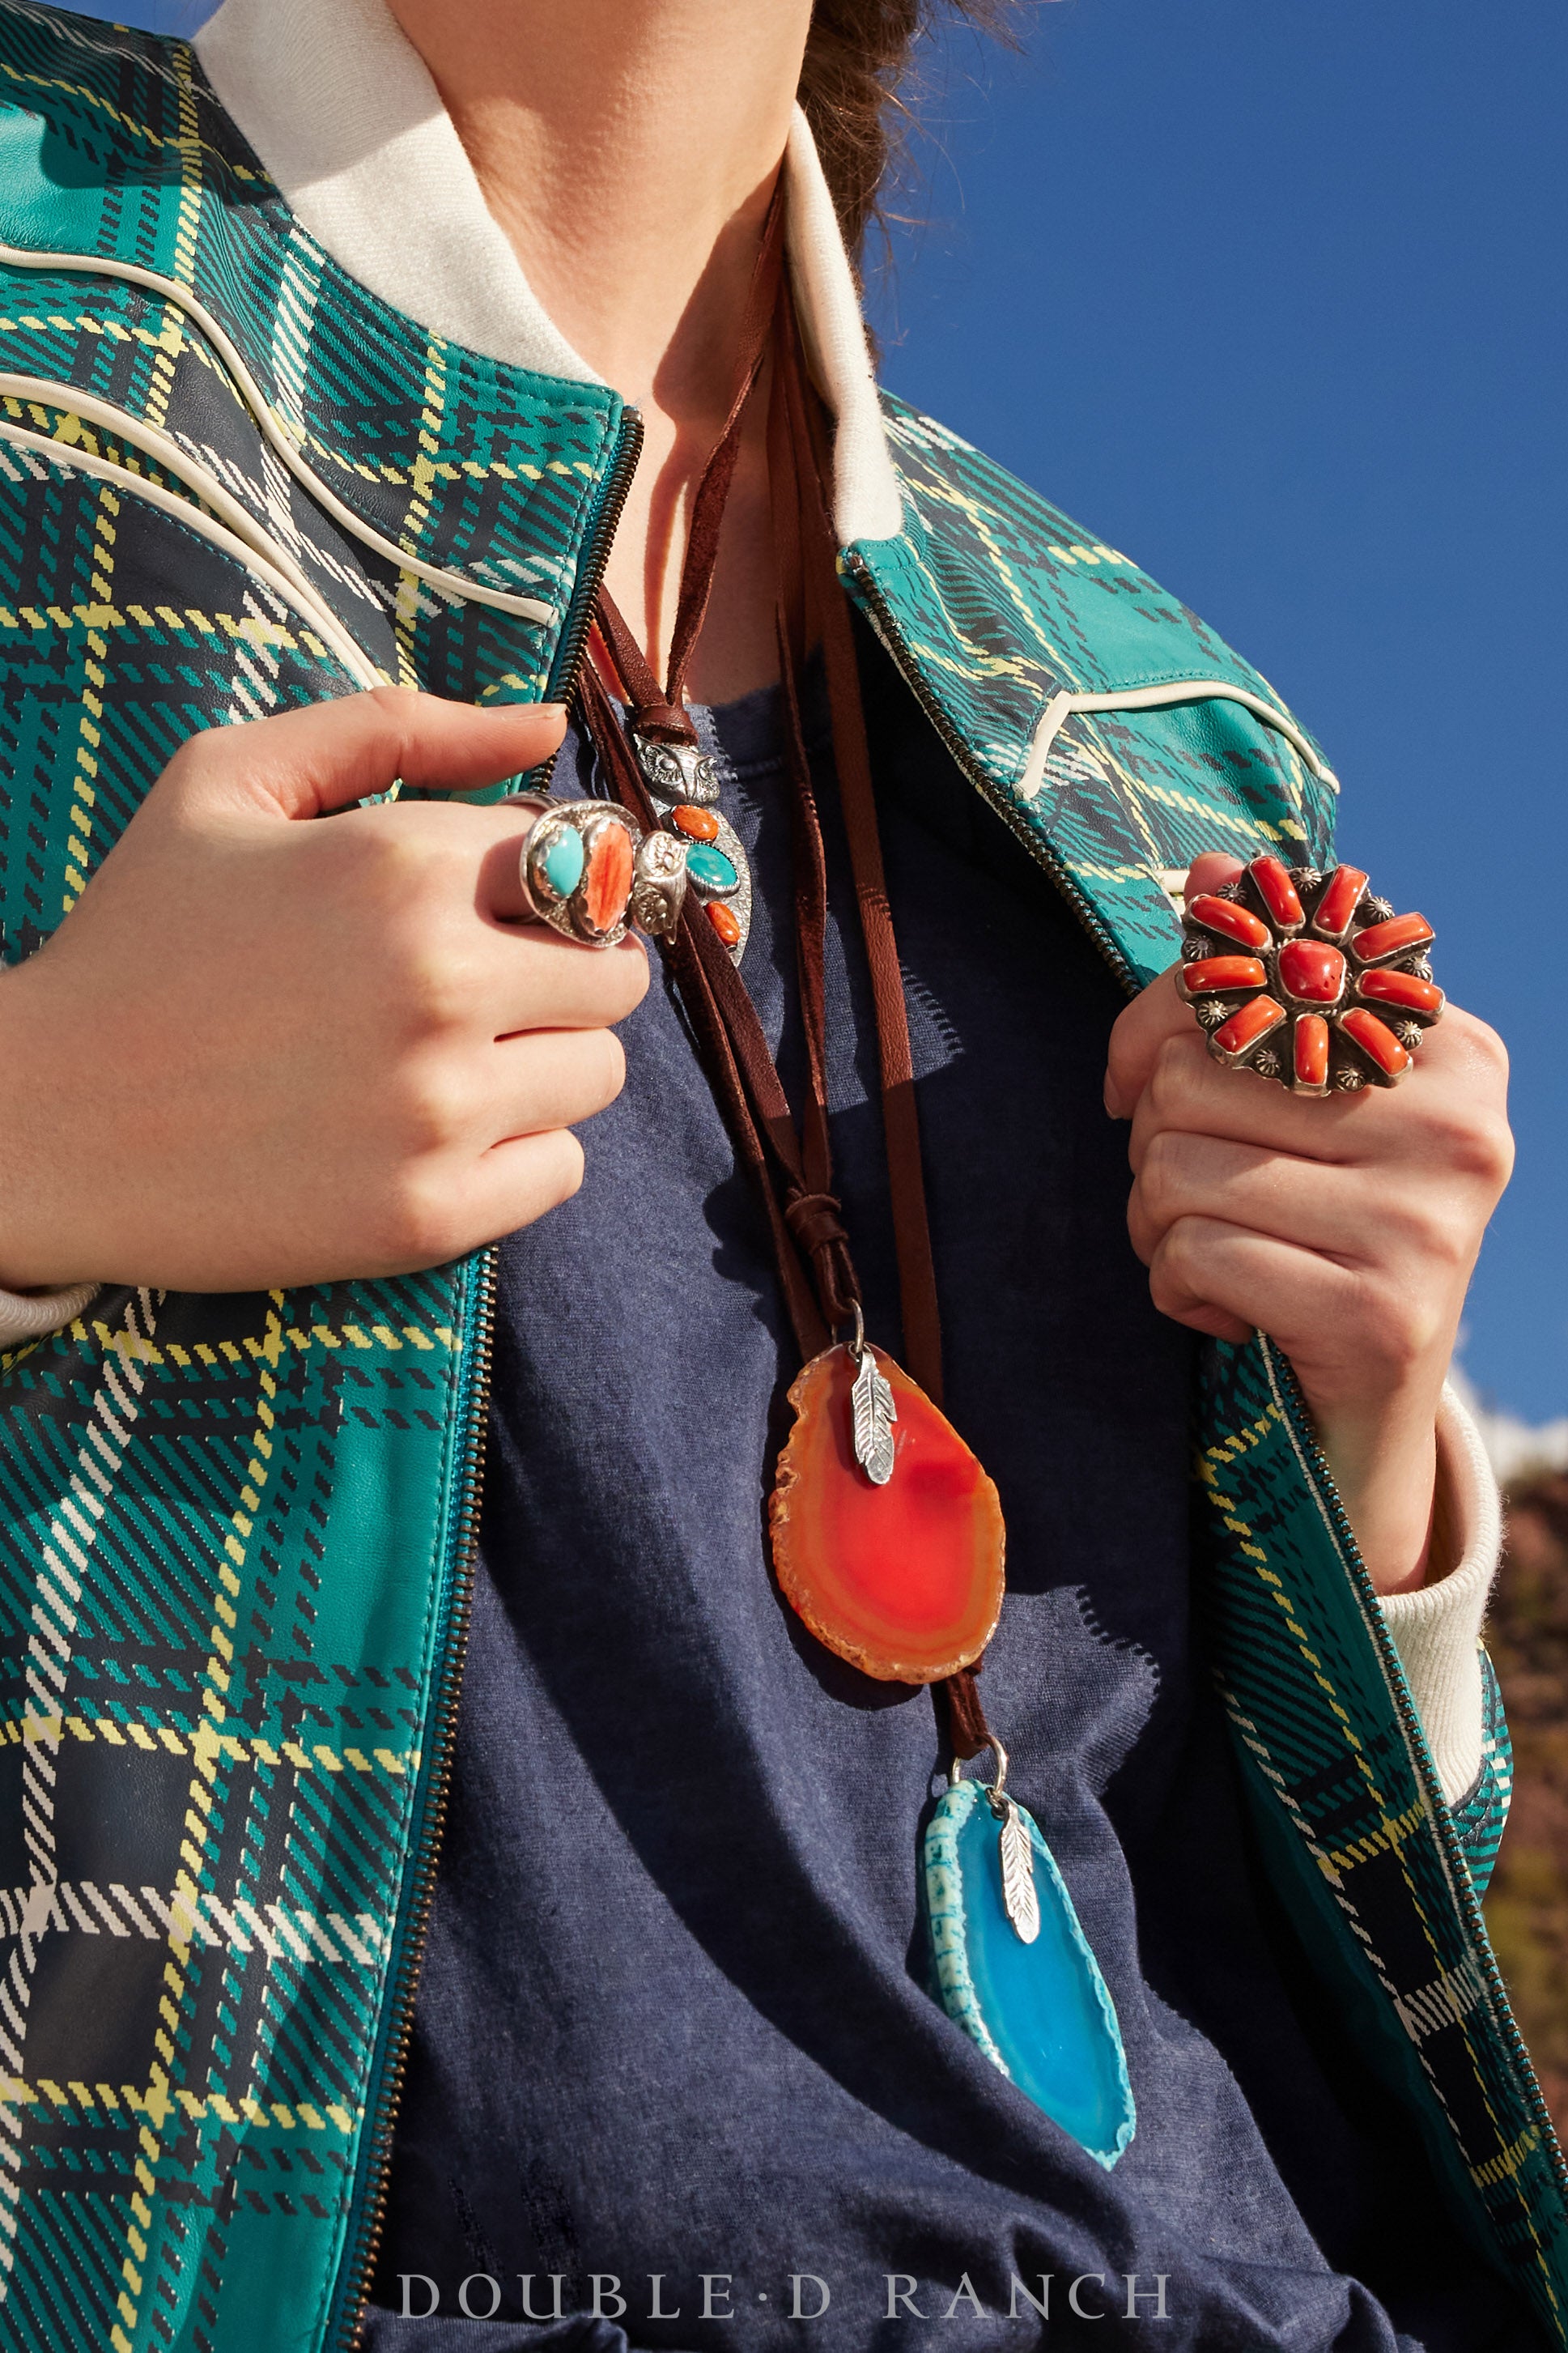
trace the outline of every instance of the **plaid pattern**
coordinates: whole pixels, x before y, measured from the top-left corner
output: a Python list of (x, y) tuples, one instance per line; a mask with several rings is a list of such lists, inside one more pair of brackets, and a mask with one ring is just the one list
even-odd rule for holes
[[(404, 1281), (230, 1299), (107, 1293), (81, 1323), (0, 1361), (0, 1769), (10, 1776), (0, 1889), (0, 2348), (6, 2353), (294, 2353), (351, 2339), (435, 1844), (460, 1645), (488, 1321), (488, 1270), (479, 1261)], [(57, 926), (178, 743), (195, 730), (349, 691), (351, 680), (252, 570), (139, 495), (139, 479), (193, 494), (69, 405), (89, 394), (167, 432), (263, 524), (385, 674), (468, 699), (536, 695), (567, 661), (626, 423), (613, 395), (534, 380), (426, 336), (347, 280), (294, 225), (180, 46), (0, 0), (0, 239), (35, 250), (123, 259), (189, 288), (235, 341), (273, 417), (349, 511), (414, 556), (545, 601), (552, 618), (528, 623), (435, 594), (333, 522), (278, 461), (216, 349), (165, 296), (81, 269), (0, 266), (4, 367), (67, 387), (54, 402), (0, 404), (0, 920), (12, 962)], [(1500, 1998), (1464, 1864), (1486, 1865), (1500, 1822), (1503, 1746), (1458, 1818), (1442, 1809), (1396, 1664), (1276, 1367), (1258, 1350), (1216, 1353), (1204, 1442), (1214, 1489), (1215, 1640), (1273, 1866), (1342, 2020), (1421, 2118), (1459, 2208), (1552, 2317), (1561, 2291), (1563, 2202), (1550, 2136)], [(1016, 794), (1030, 733), (1053, 689), (1200, 676), (1262, 683), (1149, 581), (952, 438), (892, 404), (891, 431), (910, 497), (905, 537), (846, 554), (847, 574), (970, 775), (1033, 845), (1130, 979), (1170, 960), (1176, 931), (1158, 875), (1204, 846), (1328, 849), (1328, 802), (1283, 740), (1228, 703), (1068, 723), (1034, 800)], [(112, 483), (71, 468), (75, 449), (115, 460)], [(43, 453), (3, 438), (17, 426), (54, 439)]]
[(1424, 2144), (1461, 2227), (1506, 2267), (1555, 2343), (1562, 2341), (1568, 2261), (1563, 2159), (1509, 2007), (1479, 1915), (1478, 1893), (1500, 1836), (1509, 1757), (1494, 1677), (1488, 1669), (1489, 1752), (1477, 1789), (1456, 1814), (1445, 1807), (1392, 1643), (1307, 1430), (1288, 1369), (1267, 1342), (1210, 1350), (1199, 1468), (1212, 1571), (1206, 1597), (1214, 1646), (1247, 1795), (1267, 1862), (1325, 1987), (1374, 2078), (1425, 2119)]

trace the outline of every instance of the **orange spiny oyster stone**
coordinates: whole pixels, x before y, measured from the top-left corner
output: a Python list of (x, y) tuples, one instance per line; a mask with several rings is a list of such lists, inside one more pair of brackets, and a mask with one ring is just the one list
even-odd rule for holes
[(1270, 931), (1259, 918), (1235, 902), (1204, 894), (1194, 901), (1188, 911), (1190, 920), (1205, 931), (1214, 933), (1252, 954), (1266, 950), (1272, 944)]
[(696, 805), (679, 804), (669, 812), (672, 826), (691, 839), (710, 843), (717, 840), (720, 829), (719, 819), (713, 811)]
[(997, 1490), (979, 1461), (919, 1386), (883, 1351), (873, 1350), (879, 1369), (894, 1392), (894, 1472), (885, 1485), (874, 1485), (855, 1459), (850, 1397), (856, 1369), (846, 1347), (835, 1345), (807, 1363), (788, 1393), (796, 1419), (782, 1452), (769, 1507), (773, 1567), (784, 1595), (820, 1641), (860, 1671), (879, 1680), (919, 1684), (941, 1680), (980, 1657), (995, 1628), (1004, 1593), (1005, 1529)]
[(591, 926), (601, 932), (610, 932), (624, 918), (633, 880), (634, 854), (629, 832), (617, 820), (606, 819), (597, 824), (590, 847), (586, 873), (581, 885), (584, 909)]
[(713, 901), (704, 904), (703, 914), (726, 948), (733, 949), (741, 939), (741, 923), (731, 908), (721, 901)]
[(1237, 955), (1200, 959), (1181, 967), (1181, 981), (1185, 993), (1192, 996), (1208, 993), (1264, 987), (1267, 980), (1266, 969), (1258, 958)]

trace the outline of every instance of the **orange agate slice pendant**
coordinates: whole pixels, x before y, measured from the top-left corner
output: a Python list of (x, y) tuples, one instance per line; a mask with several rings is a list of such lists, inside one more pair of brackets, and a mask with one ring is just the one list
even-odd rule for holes
[(837, 1344), (807, 1363), (788, 1393), (797, 1419), (781, 1455), (769, 1508), (774, 1570), (784, 1594), (819, 1641), (855, 1667), (878, 1680), (924, 1684), (944, 1679), (980, 1657), (996, 1627), (1004, 1591), (1005, 1529), (996, 1486), (941, 1411), (893, 1359), (867, 1344), (858, 1363), (849, 1347)]

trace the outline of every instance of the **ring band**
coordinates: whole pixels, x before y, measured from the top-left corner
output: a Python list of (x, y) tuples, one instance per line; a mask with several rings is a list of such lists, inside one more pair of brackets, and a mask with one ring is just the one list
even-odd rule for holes
[(1344, 864), (1329, 871), (1287, 867), (1267, 855), (1254, 859), (1237, 881), (1194, 899), (1185, 912), (1178, 992), (1192, 1008), (1214, 1058), (1229, 1067), (1247, 1069), (1300, 1094), (1321, 1096), (1398, 1084), (1407, 1076), (1426, 1030), (1439, 1019), (1446, 1001), (1426, 960), (1434, 929), (1420, 914), (1396, 915), (1391, 903), (1368, 893), (1366, 873)]

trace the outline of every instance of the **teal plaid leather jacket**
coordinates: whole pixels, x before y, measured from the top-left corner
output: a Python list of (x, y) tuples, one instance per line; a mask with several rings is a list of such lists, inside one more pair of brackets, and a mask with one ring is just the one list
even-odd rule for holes
[[(490, 1268), (484, 1255), (414, 1277), (235, 1297), (107, 1292), (71, 1326), (0, 1359), (0, 1825), (11, 1861), (0, 1883), (0, 2348), (149, 2353), (307, 2353), (353, 2343), (371, 2261), (435, 1862), (462, 1653), (489, 1345)], [(478, 702), (567, 692), (639, 428), (613, 391), (524, 374), (428, 334), (346, 276), (296, 223), (183, 46), (0, 0), (0, 920), (10, 963), (58, 925), (169, 757), (189, 733), (391, 679)], [(1482, 1778), (1448, 1808), (1380, 1611), (1284, 1363), (1263, 1339), (1208, 1352), (1195, 1460), (1199, 1585), (1259, 1847), (1334, 2028), (1418, 2123), (1452, 2217), (1560, 2345), (1568, 2285), (1564, 2171), (1477, 1908), (1507, 1807), (1508, 1746), (1494, 1688)], [(841, 575), (957, 765), (1039, 860), (1131, 993), (1173, 959), (1177, 926), (1162, 877), (1205, 848), (1326, 860), (1337, 788), (1317, 749), (1261, 678), (1139, 570), (934, 423), (888, 400), (903, 532), (842, 550)]]

